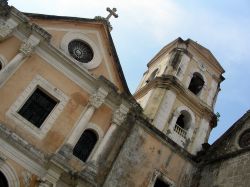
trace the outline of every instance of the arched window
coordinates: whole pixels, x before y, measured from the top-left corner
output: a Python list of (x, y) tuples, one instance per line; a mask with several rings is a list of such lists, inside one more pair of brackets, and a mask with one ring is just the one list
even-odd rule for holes
[(191, 121), (191, 117), (189, 113), (186, 111), (182, 111), (178, 118), (177, 119), (176, 124), (174, 128), (175, 132), (176, 132), (180, 135), (185, 138), (187, 133), (188, 128), (189, 129)]
[(167, 183), (162, 180), (158, 178), (157, 178), (155, 183), (154, 186), (155, 187), (170, 187)]
[(198, 95), (202, 89), (204, 85), (204, 81), (202, 77), (199, 73), (194, 73), (190, 83), (188, 89), (196, 95)]
[(93, 149), (96, 144), (98, 139), (97, 134), (92, 130), (88, 129), (86, 130), (85, 130), (78, 141), (73, 150), (73, 155), (75, 156), (84, 162), (87, 160)]
[(158, 69), (158, 68), (154, 70), (149, 77), (146, 82), (148, 83), (149, 82), (154, 79), (157, 73)]
[(8, 187), (8, 185), (9, 187), (8, 182), (4, 174), (0, 171), (0, 186), (3, 187)]

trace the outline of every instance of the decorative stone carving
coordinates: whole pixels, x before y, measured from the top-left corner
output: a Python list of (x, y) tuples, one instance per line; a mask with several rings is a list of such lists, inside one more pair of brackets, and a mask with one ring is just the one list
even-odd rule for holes
[(2, 21), (0, 21), (0, 41), (3, 41), (4, 40), (12, 33), (13, 29), (8, 25)]
[(89, 100), (90, 104), (91, 105), (95, 107), (95, 108), (99, 108), (102, 104), (104, 102), (105, 98), (106, 97), (108, 93), (104, 90), (100, 88), (99, 87), (98, 91), (91, 95)]
[(8, 4), (8, 0), (1, 0), (0, 3), (0, 16), (6, 16), (10, 10), (10, 6)]
[(20, 48), (19, 51), (25, 55), (26, 56), (30, 56), (33, 51), (34, 47), (30, 42), (27, 41), (23, 43)]
[(36, 46), (40, 43), (40, 39), (39, 39), (35, 36), (34, 35), (30, 35), (30, 37), (23, 43), (22, 44), (19, 50), (25, 57), (28, 56), (30, 56)]
[(30, 185), (32, 174), (30, 172), (26, 171), (24, 172), (22, 172), (23, 182), (25, 187), (29, 187)]
[(128, 108), (127, 108), (123, 105), (121, 105), (113, 114), (112, 122), (118, 125), (121, 125), (124, 121), (126, 117), (128, 112)]

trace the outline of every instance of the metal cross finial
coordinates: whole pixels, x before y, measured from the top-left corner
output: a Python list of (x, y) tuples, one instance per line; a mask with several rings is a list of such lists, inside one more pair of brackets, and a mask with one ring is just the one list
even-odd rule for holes
[(114, 13), (118, 10), (115, 8), (112, 9), (112, 11), (109, 7), (106, 9), (109, 13), (109, 14), (106, 18), (106, 20), (109, 20), (111, 16), (114, 16), (116, 19), (118, 16), (118, 14)]

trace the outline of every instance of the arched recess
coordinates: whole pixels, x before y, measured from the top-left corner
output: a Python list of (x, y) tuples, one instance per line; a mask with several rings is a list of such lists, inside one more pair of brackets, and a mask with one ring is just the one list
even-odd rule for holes
[(8, 184), (9, 187), (19, 187), (20, 185), (19, 179), (14, 169), (7, 163), (5, 162), (7, 161), (0, 161), (0, 170), (5, 177), (6, 177)]
[[(89, 161), (87, 160), (91, 160), (94, 155), (95, 152), (103, 138), (104, 134), (103, 130), (96, 124), (94, 123), (89, 123), (86, 128), (85, 128), (83, 132), (86, 130), (90, 130), (95, 133), (96, 136), (98, 137), (96, 142), (89, 155), (88, 154), (88, 158), (83, 162)], [(80, 139), (79, 137), (79, 139), (78, 142)]]
[(203, 78), (201, 74), (196, 72), (195, 72), (192, 76), (190, 83), (188, 87), (189, 90), (196, 95), (199, 95), (201, 92), (204, 86), (204, 82), (205, 83)]
[(202, 72), (198, 69), (193, 69), (190, 73), (187, 79), (186, 83), (186, 87), (189, 88), (192, 80), (195, 74), (195, 76), (197, 76), (203, 80), (202, 90), (201, 88), (197, 94), (193, 93), (196, 95), (200, 98), (202, 99), (204, 94), (207, 87), (207, 80), (203, 72)]
[[(192, 136), (195, 124), (195, 116), (194, 114), (188, 107), (184, 106), (179, 106), (174, 113), (172, 120), (170, 124), (170, 128), (171, 128), (180, 135), (184, 138), (191, 138), (191, 136)], [(183, 121), (183, 124), (180, 124), (181, 121)]]
[(99, 138), (97, 133), (92, 129), (85, 129), (80, 138), (73, 149), (73, 155), (84, 162), (86, 162), (90, 156), (93, 151), (93, 150), (96, 145)]

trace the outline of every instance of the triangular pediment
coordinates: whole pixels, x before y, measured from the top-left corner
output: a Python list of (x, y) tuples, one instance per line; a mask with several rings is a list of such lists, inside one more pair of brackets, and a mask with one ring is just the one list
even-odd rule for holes
[[(49, 15), (36, 14), (24, 13), (29, 17), (31, 22), (35, 23), (45, 30), (50, 33), (52, 37), (50, 43), (60, 51), (65, 54), (80, 66), (87, 69), (92, 75), (96, 77), (103, 76), (114, 84), (121, 92), (126, 91), (124, 92), (130, 93), (121, 67), (118, 56), (116, 52), (112, 38), (110, 34), (108, 22), (103, 19), (91, 19), (72, 17), (57, 16)], [(93, 54), (93, 58), (89, 63), (85, 63), (77, 62), (70, 54), (69, 47), (69, 43), (74, 40), (80, 40), (88, 44), (91, 49)]]

